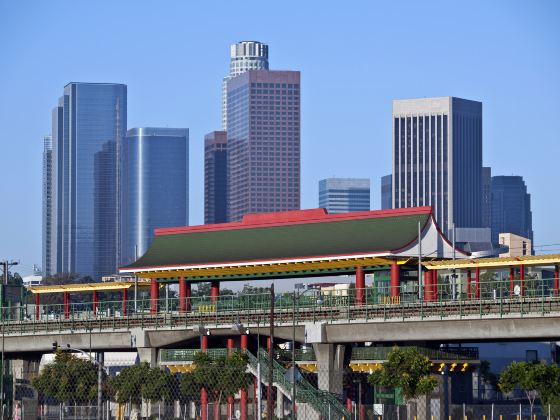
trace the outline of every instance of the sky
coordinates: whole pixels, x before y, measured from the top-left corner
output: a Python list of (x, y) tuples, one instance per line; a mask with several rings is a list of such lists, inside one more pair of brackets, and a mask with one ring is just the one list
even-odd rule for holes
[(206, 133), (220, 128), (221, 80), (228, 73), (229, 45), (241, 40), (259, 40), (269, 44), (270, 69), (301, 71), (302, 209), (318, 206), (318, 179), (331, 176), (371, 178), (373, 210), (380, 207), (380, 177), (391, 172), (391, 100), (396, 99), (441, 96), (455, 96), (483, 102), (483, 159), (496, 175), (523, 175), (532, 197), (533, 225), (537, 252), (560, 252), (560, 225), (556, 219), (560, 204), (558, 165), (560, 157), (560, 71), (560, 1), (361, 1), (330, 2), (286, 0), (281, 2), (243, 1), (157, 1), (137, 0), (55, 1), (0, 0), (0, 259), (19, 259), (18, 273), (30, 274), (33, 264), (41, 265), (42, 163), (43, 136), (50, 133), (51, 111), (67, 82), (112, 82), (128, 84), (128, 128), (146, 126), (188, 127), (190, 131), (190, 224), (203, 224), (203, 138)]

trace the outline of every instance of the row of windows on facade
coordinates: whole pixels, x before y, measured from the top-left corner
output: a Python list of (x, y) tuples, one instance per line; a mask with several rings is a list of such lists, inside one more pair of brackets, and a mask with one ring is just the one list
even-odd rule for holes
[(281, 83), (266, 83), (254, 82), (250, 84), (252, 88), (278, 88), (299, 89), (299, 84)]
[[(287, 103), (279, 101), (265, 100), (255, 100), (254, 97), (251, 101), (251, 110), (257, 109), (286, 110), (292, 110), (299, 111), (300, 109), (299, 101), (288, 101), (292, 103)], [(242, 106), (246, 105), (244, 102)]]
[(279, 110), (285, 113), (285, 111), (299, 111), (299, 107), (298, 105), (286, 106), (277, 107), (273, 105), (268, 105), (256, 104), (256, 101), (251, 101), (251, 111), (262, 110), (273, 110), (271, 111)]

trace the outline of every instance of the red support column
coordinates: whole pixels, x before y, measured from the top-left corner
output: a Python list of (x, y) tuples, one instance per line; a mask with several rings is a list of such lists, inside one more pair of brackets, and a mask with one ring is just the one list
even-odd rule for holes
[(220, 285), (219, 281), (212, 281), (211, 284), (211, 292), (210, 290), (211, 298), (212, 302), (216, 303), (218, 301), (219, 295), (219, 289)]
[(478, 267), (476, 267), (475, 272), (475, 283), (476, 281), (475, 288), (475, 295), (476, 299), (480, 299), (480, 268)]
[(63, 305), (64, 317), (65, 319), (69, 318), (70, 312), (70, 301), (69, 292), (64, 292), (63, 295)]
[(364, 296), (365, 298), (365, 274), (362, 266), (358, 266), (360, 267), (356, 267), (355, 277), (356, 299), (356, 306), (363, 306), (365, 301)]
[(179, 312), (182, 313), (186, 312), (186, 281), (184, 277), (180, 277), (179, 280)]
[(520, 267), (520, 296), (523, 297), (524, 295), (524, 282), (525, 272), (523, 264), (521, 264)]
[(202, 335), (201, 338), (201, 351), (205, 353), (208, 348), (208, 336), (206, 335)]
[(156, 314), (158, 310), (158, 300), (159, 286), (156, 279), (152, 277), (150, 284), (150, 314)]
[(514, 295), (514, 269), (515, 268), (511, 267), (509, 269), (509, 278), (510, 288), (509, 286), (510, 292), (510, 297), (513, 297)]
[(97, 316), (99, 303), (98, 294), (97, 290), (95, 290), (92, 292), (93, 310), (92, 308), (94, 317), (96, 314)]
[(35, 319), (38, 320), (39, 320), (40, 316), (40, 295), (41, 294), (37, 293), (35, 295)]
[(431, 282), (432, 286), (431, 285), (432, 293), (432, 301), (436, 301), (438, 298), (438, 274), (437, 270), (431, 270), (432, 274)]
[(267, 351), (270, 351), (271, 345), (271, 338), (269, 337), (267, 337), (267, 343), (266, 345)]
[(129, 289), (125, 288), (123, 289), (122, 290), (122, 315), (125, 316), (127, 315), (127, 306), (128, 294), (128, 290)]
[(191, 311), (191, 283), (187, 282), (186, 283), (185, 288), (186, 306), (186, 311), (189, 312)]
[[(248, 389), (244, 388), (240, 390), (240, 420), (247, 420), (248, 412), (247, 408), (248, 402)], [(247, 350), (248, 346), (248, 334), (242, 334), (240, 340), (240, 346), (242, 351)]]
[(433, 296), (432, 291), (432, 273), (431, 271), (426, 269), (424, 272), (424, 301), (431, 301)]
[(391, 262), (390, 278), (391, 296), (393, 303), (400, 303), (398, 302), (400, 295), (400, 268), (395, 260)]
[(471, 274), (471, 270), (469, 269), (466, 271), (467, 275), (467, 299), (470, 300), (471, 300), (472, 296), (471, 291), (471, 279), (472, 281)]
[(555, 268), (554, 280), (553, 285), (553, 293), (554, 297), (557, 297), (558, 295), (560, 283), (560, 265), (556, 265)]

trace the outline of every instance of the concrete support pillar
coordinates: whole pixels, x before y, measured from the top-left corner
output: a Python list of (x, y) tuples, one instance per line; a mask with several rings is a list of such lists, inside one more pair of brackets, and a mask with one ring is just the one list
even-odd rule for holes
[(520, 266), (520, 296), (523, 297), (524, 295), (524, 285), (525, 271), (524, 266), (522, 263)]
[(157, 358), (157, 348), (145, 347), (138, 347), (137, 350), (140, 362), (145, 362), (149, 363), (151, 367), (157, 367), (158, 363)]
[(360, 267), (356, 267), (355, 277), (356, 299), (356, 305), (363, 306), (365, 301), (365, 274), (362, 266), (358, 266)]
[(156, 314), (158, 311), (158, 300), (159, 286), (157, 282), (157, 279), (153, 278), (152, 278), (150, 282), (150, 314)]
[(219, 297), (220, 283), (219, 281), (212, 281), (211, 284), (211, 288), (210, 293), (212, 302), (217, 303)]
[(432, 282), (432, 271), (430, 270), (425, 270), (423, 274), (424, 276), (424, 301), (432, 301), (433, 299)]
[(38, 320), (39, 320), (40, 316), (40, 295), (41, 294), (37, 293), (35, 295), (35, 319)]
[[(248, 389), (244, 388), (240, 390), (240, 420), (247, 420), (248, 414), (247, 405), (248, 407)], [(240, 338), (240, 346), (242, 351), (247, 350), (248, 346), (248, 334), (242, 334)]]
[(556, 298), (558, 296), (560, 283), (560, 265), (556, 265), (555, 267), (555, 271), (553, 285), (553, 294)]
[(64, 318), (67, 319), (69, 318), (70, 312), (70, 299), (69, 292), (64, 292), (63, 295), (63, 304)]
[(467, 278), (467, 298), (469, 301), (472, 297), (471, 290), (471, 271), (469, 268), (466, 272)]
[(475, 283), (476, 281), (475, 288), (475, 295), (476, 299), (480, 299), (480, 268), (478, 267), (476, 267), (475, 272)]
[(95, 289), (92, 293), (92, 310), (94, 315), (97, 315), (98, 311), (99, 303), (98, 293)]
[(317, 360), (318, 380), (318, 388), (338, 395), (342, 395), (343, 385), (344, 355), (345, 345), (337, 344), (314, 343), (313, 346)]
[(276, 418), (281, 419), (285, 418), (284, 417), (284, 395), (278, 390), (277, 389), (276, 404)]
[[(400, 268), (396, 261), (392, 261), (391, 265), (390, 276), (391, 298), (396, 298), (400, 297)], [(393, 300), (398, 300), (397, 298)], [(393, 302), (396, 303), (398, 302)]]
[[(14, 404), (19, 403), (21, 407), (21, 420), (36, 420), (39, 416), (38, 394), (29, 384), (30, 380), (37, 376), (39, 372), (40, 360), (29, 360), (15, 359), (11, 363), (14, 386), (13, 394), (14, 396)], [(13, 391), (4, 389), (4, 393), (10, 393)]]
[(125, 288), (123, 289), (122, 290), (122, 315), (126, 316), (127, 314), (127, 308), (128, 294), (128, 290), (129, 289)]

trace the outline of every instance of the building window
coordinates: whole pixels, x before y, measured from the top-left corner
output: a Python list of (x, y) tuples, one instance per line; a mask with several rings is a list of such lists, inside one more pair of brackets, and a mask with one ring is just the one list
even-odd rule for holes
[(538, 360), (538, 351), (536, 350), (526, 350), (526, 361), (529, 362), (537, 362)]

